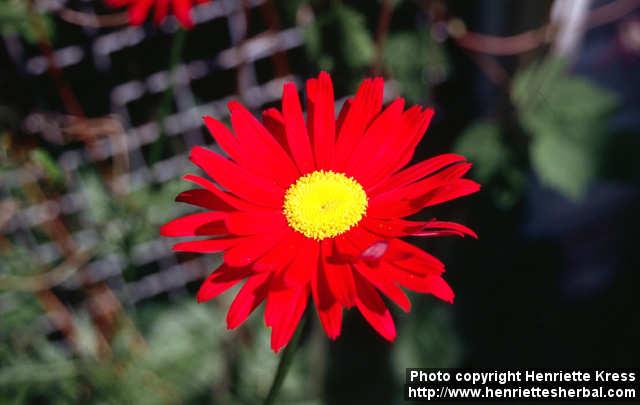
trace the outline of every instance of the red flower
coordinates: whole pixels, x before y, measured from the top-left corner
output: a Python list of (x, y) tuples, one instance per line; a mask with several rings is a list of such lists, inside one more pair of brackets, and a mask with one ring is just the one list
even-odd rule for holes
[(271, 345), (275, 352), (288, 343), (305, 309), (310, 293), (326, 334), (333, 340), (340, 335), (343, 309), (356, 307), (376, 331), (386, 339), (393, 340), (396, 335), (394, 322), (379, 292), (408, 312), (411, 303), (401, 287), (452, 302), (454, 293), (442, 277), (444, 265), (435, 257), (399, 238), (409, 236), (476, 235), (461, 224), (434, 220), (414, 221), (402, 219), (428, 207), (479, 191), (479, 184), (461, 177), (472, 167), (463, 156), (452, 154), (440, 155), (404, 169), (427, 127), (434, 112), (417, 106), (404, 110), (404, 99), (397, 99), (382, 110), (383, 81), (379, 78), (365, 80), (354, 97), (348, 100), (335, 120), (332, 82), (329, 74), (321, 73), (318, 78), (307, 81), (307, 117), (305, 121), (295, 86), (290, 83), (284, 86), (281, 111), (273, 108), (264, 111), (262, 124), (238, 102), (230, 102), (231, 122), (236, 136), (217, 120), (205, 116), (205, 123), (218, 145), (229, 158), (200, 147), (193, 148), (190, 157), (214, 182), (190, 173), (183, 178), (201, 187), (180, 193), (176, 199), (208, 210), (180, 218), (163, 225), (161, 234), (174, 237), (203, 236), (207, 239), (177, 243), (174, 251), (204, 253), (223, 252), (223, 264), (204, 281), (198, 293), (198, 302), (207, 301), (246, 279), (228, 311), (227, 322), (229, 330), (238, 327), (262, 301), (266, 301), (264, 313), (266, 325), (272, 328)]
[(128, 6), (130, 24), (135, 25), (139, 25), (143, 23), (147, 17), (152, 6), (155, 6), (155, 10), (153, 20), (155, 24), (160, 24), (168, 14), (170, 4), (174, 13), (181, 25), (185, 28), (190, 28), (194, 26), (190, 15), (190, 11), (193, 5), (204, 3), (211, 0), (104, 0), (110, 6), (116, 8)]

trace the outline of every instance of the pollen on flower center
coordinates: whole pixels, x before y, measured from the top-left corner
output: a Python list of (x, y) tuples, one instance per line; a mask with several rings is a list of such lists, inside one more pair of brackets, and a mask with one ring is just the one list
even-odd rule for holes
[(356, 180), (341, 173), (320, 170), (308, 174), (301, 177), (287, 189), (284, 199), (283, 212), (290, 227), (308, 237), (319, 240), (339, 235), (347, 231), (358, 223), (366, 212), (368, 201), (366, 193), (362, 187)]

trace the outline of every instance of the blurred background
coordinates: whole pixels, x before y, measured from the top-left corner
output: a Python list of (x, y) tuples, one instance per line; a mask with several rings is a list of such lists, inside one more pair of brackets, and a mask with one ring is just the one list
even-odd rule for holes
[(283, 404), (402, 404), (405, 367), (637, 367), (640, 360), (637, 282), (637, 233), (640, 217), (640, 0), (368, 0), (217, 0), (193, 8), (194, 29), (184, 32), (171, 16), (161, 25), (128, 26), (125, 10), (110, 10), (99, 0), (0, 0), (0, 403), (184, 403), (255, 404), (266, 395), (279, 359), (270, 349), (260, 311), (236, 331), (226, 331), (223, 320), (233, 292), (205, 304), (194, 303), (199, 282), (217, 266), (217, 257), (172, 253), (170, 241), (159, 237), (158, 226), (191, 209), (172, 200), (188, 186), (178, 178), (192, 168), (186, 156), (193, 145), (215, 147), (199, 119), (206, 114), (227, 121), (226, 102), (236, 98), (255, 112), (278, 105), (283, 82), (302, 83), (323, 69), (331, 72), (340, 104), (352, 93), (365, 76), (384, 75), (386, 101), (398, 96), (436, 109), (436, 116), (415, 159), (452, 151), (466, 155), (475, 165), (470, 175), (484, 185), (482, 192), (421, 214), (464, 223), (477, 231), (481, 239), (414, 240), (447, 263), (447, 278), (457, 294), (454, 306), (428, 296), (413, 295), (412, 313), (394, 312), (400, 335), (393, 345), (382, 341), (353, 310), (346, 317), (342, 335), (335, 343), (327, 340), (313, 314), (303, 332), (301, 346), (280, 397)]

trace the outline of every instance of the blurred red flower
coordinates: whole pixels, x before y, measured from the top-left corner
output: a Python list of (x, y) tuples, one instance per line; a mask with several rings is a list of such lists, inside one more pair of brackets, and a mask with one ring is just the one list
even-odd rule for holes
[(273, 108), (264, 111), (262, 123), (236, 101), (228, 103), (234, 134), (216, 119), (204, 117), (205, 123), (218, 145), (228, 157), (200, 147), (194, 147), (189, 158), (215, 182), (189, 173), (183, 178), (201, 187), (180, 193), (176, 199), (208, 210), (170, 221), (162, 227), (161, 234), (172, 237), (205, 236), (210, 238), (176, 243), (174, 251), (204, 253), (223, 252), (223, 264), (203, 282), (197, 297), (200, 302), (209, 300), (245, 279), (228, 312), (227, 323), (229, 330), (238, 327), (262, 301), (266, 301), (264, 316), (266, 325), (272, 328), (271, 346), (276, 352), (289, 342), (311, 295), (324, 330), (331, 339), (337, 338), (341, 330), (343, 308), (356, 307), (377, 332), (390, 341), (396, 337), (394, 321), (379, 292), (385, 295), (405, 311), (410, 310), (410, 301), (401, 287), (452, 302), (455, 295), (442, 277), (444, 265), (430, 254), (400, 239), (407, 236), (476, 236), (473, 231), (460, 224), (435, 220), (413, 221), (402, 219), (425, 208), (476, 192), (480, 185), (462, 177), (471, 167), (464, 157), (453, 154), (439, 155), (406, 168), (433, 115), (433, 110), (414, 106), (404, 111), (404, 100), (399, 98), (382, 110), (383, 80), (379, 78), (365, 80), (354, 97), (347, 100), (336, 121), (332, 81), (328, 74), (322, 72), (318, 78), (307, 81), (307, 118), (305, 122), (296, 88), (290, 83), (284, 86), (281, 110)]
[(155, 7), (153, 18), (154, 24), (160, 24), (169, 13), (169, 6), (171, 6), (174, 14), (177, 19), (183, 27), (188, 29), (193, 27), (193, 22), (190, 15), (191, 8), (196, 4), (202, 4), (211, 0), (105, 0), (106, 4), (115, 8), (128, 7), (130, 25), (140, 25), (145, 21), (152, 7)]

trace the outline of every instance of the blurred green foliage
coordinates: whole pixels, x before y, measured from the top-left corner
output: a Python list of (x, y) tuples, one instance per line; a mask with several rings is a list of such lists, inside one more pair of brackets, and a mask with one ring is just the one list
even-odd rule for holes
[(82, 191), (87, 203), (87, 209), (81, 213), (89, 223), (95, 224), (103, 238), (100, 245), (100, 254), (129, 252), (131, 247), (157, 238), (159, 227), (164, 223), (186, 212), (192, 208), (184, 204), (176, 204), (174, 200), (175, 196), (189, 187), (182, 181), (177, 179), (158, 185), (149, 184), (136, 189), (127, 194), (114, 197), (106, 188), (99, 176), (93, 170), (86, 170), (81, 173), (82, 185)]
[[(221, 357), (224, 352), (220, 346), (224, 340), (220, 338), (224, 328), (220, 313), (205, 305), (198, 305), (190, 300), (159, 309), (150, 306), (135, 315), (140, 324), (149, 324), (144, 336), (140, 341), (137, 330), (132, 329), (133, 325), (123, 325), (111, 345), (111, 353), (99, 353), (99, 338), (86, 314), (77, 314), (74, 324), (79, 347), (75, 356), (69, 357), (68, 348), (49, 341), (39, 334), (14, 336), (0, 352), (0, 356), (3, 366), (0, 370), (0, 402), (8, 403), (19, 398), (19, 403), (48, 399), (54, 403), (67, 403), (84, 398), (93, 402), (155, 404), (161, 403), (194, 402), (207, 397), (214, 388), (212, 381), (222, 381), (224, 369)], [(220, 392), (217, 403), (226, 403), (224, 392)], [(13, 318), (9, 325), (21, 320)]]
[(504, 133), (496, 122), (484, 120), (474, 122), (461, 134), (454, 145), (454, 151), (466, 157), (474, 165), (470, 175), (482, 184), (496, 206), (501, 209), (510, 209), (519, 200), (525, 184), (525, 175), (524, 170), (518, 162), (515, 151), (507, 145), (504, 139)]
[(387, 39), (384, 46), (384, 66), (389, 73), (399, 84), (399, 92), (411, 103), (423, 103), (429, 98), (431, 86), (444, 80), (448, 74), (449, 68), (447, 58), (443, 48), (434, 41), (430, 33), (424, 29), (417, 29), (412, 31), (392, 32)]
[[(3, 296), (2, 303), (6, 300), (22, 304), (6, 311), (0, 335), (5, 343), (0, 348), (0, 403), (32, 403), (45, 400), (49, 403), (60, 404), (78, 401), (120, 404), (125, 403), (148, 404), (180, 403), (257, 404), (267, 393), (278, 359), (269, 349), (269, 333), (258, 316), (252, 317), (244, 331), (232, 332), (225, 330), (224, 308), (212, 305), (198, 305), (189, 297), (167, 304), (146, 305), (134, 313), (131, 322), (122, 322), (117, 335), (112, 338), (109, 352), (101, 352), (99, 334), (86, 313), (75, 313), (74, 318), (76, 349), (47, 340), (37, 329), (42, 326), (44, 314), (25, 293), (11, 297)], [(314, 394), (305, 384), (314, 367), (308, 362), (308, 350), (302, 348), (283, 389), (283, 398), (294, 398), (296, 403), (317, 404)], [(25, 325), (33, 325), (31, 332), (26, 334)]]
[(462, 356), (462, 348), (453, 325), (452, 313), (448, 304), (437, 302), (433, 299), (422, 297), (413, 297), (414, 306), (410, 319), (403, 323), (399, 329), (398, 339), (394, 345), (394, 363), (398, 381), (403, 381), (406, 367), (424, 367), (445, 368), (459, 366)]
[(608, 120), (617, 105), (614, 95), (610, 92), (585, 79), (568, 73), (566, 62), (560, 59), (551, 58), (533, 64), (519, 72), (514, 80), (511, 95), (516, 106), (521, 123), (531, 138), (529, 153), (531, 164), (541, 181), (573, 199), (577, 199), (582, 196), (590, 182), (600, 174), (602, 150), (609, 137), (607, 130)]
[(2, 260), (2, 273), (0, 273), (0, 287), (2, 282), (8, 276), (13, 275), (24, 276), (37, 274), (44, 270), (42, 265), (38, 262), (38, 257), (25, 246), (21, 245), (17, 245), (15, 248), (8, 250), (1, 255), (0, 256), (0, 260)]
[(52, 157), (49, 152), (42, 148), (36, 148), (30, 151), (30, 156), (33, 162), (41, 169), (42, 169), (48, 179), (57, 185), (61, 185), (64, 181), (63, 172), (57, 163)]
[(51, 38), (55, 31), (54, 23), (48, 15), (39, 13), (33, 13), (29, 8), (28, 0), (0, 0), (0, 31), (4, 34), (17, 34), (23, 37), (27, 41), (33, 44), (38, 42), (42, 37)]
[(454, 149), (458, 153), (466, 157), (474, 163), (474, 175), (480, 182), (485, 183), (489, 181), (501, 171), (510, 166), (511, 152), (507, 146), (502, 142), (500, 129), (495, 123), (484, 121), (480, 121), (471, 125), (458, 139)]
[(374, 43), (367, 27), (365, 18), (354, 9), (342, 3), (336, 4), (322, 11), (306, 29), (304, 37), (306, 49), (311, 60), (322, 70), (343, 72), (348, 77), (341, 77), (336, 80), (352, 83), (360, 80), (362, 75), (371, 64), (374, 54)]

